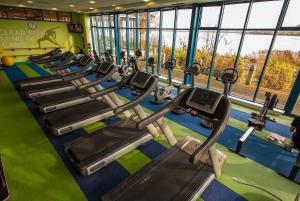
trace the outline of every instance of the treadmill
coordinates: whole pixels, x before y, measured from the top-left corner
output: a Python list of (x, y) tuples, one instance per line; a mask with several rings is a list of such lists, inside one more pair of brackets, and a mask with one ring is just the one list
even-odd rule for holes
[[(175, 108), (178, 107), (188, 112), (192, 111), (191, 119), (197, 116), (213, 120), (213, 127), (210, 136), (202, 143), (190, 136), (180, 140), (168, 150), (156, 158), (143, 168), (125, 180), (120, 184), (102, 197), (102, 201), (189, 201), (197, 199), (218, 174), (218, 170), (219, 166), (214, 145), (224, 129), (230, 116), (231, 104), (228, 98), (216, 92), (201, 88), (188, 88), (177, 97), (157, 112), (136, 124), (136, 131), (142, 132), (145, 126), (160, 119)], [(116, 134), (120, 131), (116, 130), (111, 132), (111, 135)], [(126, 130), (126, 126), (118, 130)]]
[(61, 55), (59, 62), (60, 63), (52, 64), (53, 65), (49, 66), (50, 70), (57, 70), (53, 68), (56, 67), (54, 68), (62, 67), (59, 72), (56, 73), (56, 74), (39, 77), (34, 77), (17, 80), (16, 83), (17, 88), (22, 89), (26, 86), (31, 86), (41, 84), (56, 82), (62, 81), (63, 79), (61, 75), (60, 77), (60, 71), (72, 66), (76, 63), (75, 62), (71, 63), (69, 62), (72, 61), (75, 57), (75, 55), (71, 52), (66, 52)]
[(85, 103), (91, 101), (95, 100), (90, 96), (91, 92), (90, 93), (89, 89), (111, 78), (114, 73), (118, 71), (117, 70), (116, 66), (111, 63), (107, 62), (103, 62), (103, 63), (98, 64), (96, 70), (95, 68), (96, 80), (85, 84), (80, 85), (76, 90), (72, 91), (54, 94), (38, 97), (35, 98), (34, 101), (35, 104), (42, 113), (46, 113), (55, 111), (69, 107)]
[[(129, 107), (133, 107), (139, 104), (140, 101), (150, 94), (153, 87), (153, 83), (156, 83), (156, 79), (151, 75), (147, 73), (143, 72), (138, 72), (124, 78), (118, 83), (110, 87), (94, 93), (90, 95), (94, 100), (89, 102), (47, 114), (43, 117), (46, 125), (53, 134), (59, 136), (70, 132), (79, 128), (81, 128), (87, 125), (113, 116), (123, 112), (123, 109)], [(116, 108), (114, 108), (105, 101), (98, 99), (103, 97), (123, 88), (128, 88), (132, 90), (139, 88), (143, 93), (135, 99), (130, 102)], [(146, 84), (145, 85), (137, 87), (137, 85), (142, 82)]]
[(60, 48), (56, 48), (47, 53), (40, 55), (35, 56), (31, 56), (27, 59), (30, 59), (28, 60), (34, 63), (40, 64), (49, 62), (57, 60), (61, 56), (62, 50)]
[[(122, 120), (115, 124), (96, 131), (87, 137), (79, 138), (66, 144), (65, 145), (65, 150), (70, 159), (82, 175), (86, 176), (91, 174), (102, 168), (116, 159), (148, 141), (154, 138), (153, 137), (150, 130), (144, 129), (139, 132), (136, 128), (136, 119), (131, 117)], [(157, 81), (157, 78), (151, 74), (139, 72), (133, 78), (130, 82), (130, 86), (131, 90), (138, 89), (143, 95), (126, 105), (115, 109), (113, 114), (117, 114), (130, 109), (133, 108), (147, 97), (152, 91), (156, 85)]]
[(77, 87), (71, 82), (76, 80), (89, 74), (95, 66), (94, 67), (92, 58), (85, 56), (80, 59), (80, 60), (77, 65), (80, 69), (76, 71), (71, 72), (63, 73), (60, 75), (64, 78), (63, 79), (62, 81), (54, 82), (42, 84), (29, 86), (25, 86), (24, 85), (23, 90), (25, 94), (28, 98), (36, 98), (36, 97), (48, 95), (58, 93), (70, 91), (74, 91)]

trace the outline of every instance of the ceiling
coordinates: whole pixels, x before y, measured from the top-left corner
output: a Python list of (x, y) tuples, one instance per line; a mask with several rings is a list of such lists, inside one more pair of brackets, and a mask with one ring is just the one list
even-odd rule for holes
[(176, 4), (197, 2), (201, 2), (216, 1), (216, 0), (174, 0), (176, 1), (168, 0), (92, 0), (94, 1), (86, 0), (34, 0), (30, 1), (24, 0), (0, 0), (0, 5), (22, 7), (35, 8), (46, 9), (50, 9), (62, 11), (75, 12), (83, 12), (90, 13), (94, 12), (111, 11), (115, 11), (128, 9), (139, 8), (148, 8), (155, 7), (168, 6)]

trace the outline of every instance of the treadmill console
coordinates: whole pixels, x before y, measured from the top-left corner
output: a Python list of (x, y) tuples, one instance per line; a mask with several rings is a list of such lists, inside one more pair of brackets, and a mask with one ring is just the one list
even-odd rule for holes
[(130, 85), (131, 85), (135, 87), (137, 87), (141, 89), (145, 89), (145, 88), (147, 85), (152, 76), (151, 74), (145, 72), (141, 72), (140, 71), (136, 72), (132, 79), (131, 78)]
[(100, 64), (96, 70), (96, 73), (105, 74), (107, 74), (109, 70), (110, 70), (113, 66), (114, 65), (108, 62), (102, 62), (104, 63)]
[(192, 108), (209, 114), (213, 114), (219, 103), (223, 95), (219, 93), (209, 90), (201, 88), (194, 88), (187, 100), (186, 105)]
[(81, 58), (79, 62), (79, 64), (83, 66), (88, 64), (92, 59), (92, 58), (88, 56), (85, 56), (81, 57)]

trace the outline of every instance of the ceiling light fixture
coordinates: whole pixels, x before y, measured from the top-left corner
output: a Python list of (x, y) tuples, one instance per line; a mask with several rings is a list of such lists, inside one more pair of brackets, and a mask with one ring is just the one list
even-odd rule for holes
[(150, 0), (143, 0), (144, 2), (148, 2)]
[(33, 1), (25, 1), (29, 4), (33, 4)]
[(114, 7), (117, 5), (115, 4), (111, 5)]
[(91, 10), (95, 9), (91, 7), (92, 8), (88, 8)]
[(57, 8), (53, 8), (50, 10), (57, 10)]
[(89, 1), (89, 3), (93, 4), (97, 3), (94, 1)]
[(16, 5), (19, 7), (25, 7), (25, 5), (21, 4)]
[(70, 3), (69, 7), (75, 7), (75, 5), (71, 4)]

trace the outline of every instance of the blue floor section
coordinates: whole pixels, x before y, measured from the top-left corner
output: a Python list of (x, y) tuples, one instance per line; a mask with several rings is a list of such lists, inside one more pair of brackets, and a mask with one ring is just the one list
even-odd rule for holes
[[(89, 201), (94, 201), (99, 200), (101, 196), (113, 188), (130, 175), (118, 162), (114, 162), (97, 172), (92, 175), (87, 177), (81, 176), (68, 159), (64, 152), (64, 144), (75, 139), (79, 137), (83, 137), (89, 135), (83, 129), (79, 129), (68, 134), (63, 136), (57, 137), (53, 135), (48, 131), (43, 122), (42, 117), (34, 106), (33, 103), (21, 95), (21, 97), (41, 127), (59, 155), (66, 165), (80, 187), (83, 192), (86, 196)], [(217, 200), (218, 196), (213, 193), (208, 193), (213, 191), (217, 188), (223, 192), (223, 200), (231, 200), (233, 197), (240, 201), (246, 200), (219, 182), (215, 180), (207, 189), (202, 196), (206, 200)], [(166, 148), (160, 144), (154, 141), (151, 141), (137, 148), (152, 160), (166, 150)], [(4, 70), (13, 84), (16, 80), (26, 78), (26, 76), (20, 69), (16, 67), (11, 68)], [(111, 118), (104, 121), (107, 124), (111, 124), (116, 122), (120, 119), (116, 118)]]

